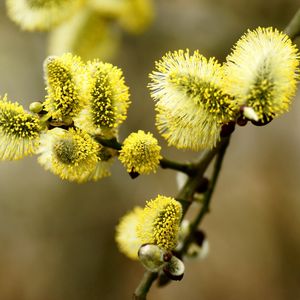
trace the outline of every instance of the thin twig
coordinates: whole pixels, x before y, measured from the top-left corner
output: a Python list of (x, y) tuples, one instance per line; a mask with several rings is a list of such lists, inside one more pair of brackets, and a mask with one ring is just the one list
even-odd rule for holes
[(179, 171), (191, 176), (192, 175), (194, 174), (196, 170), (195, 166), (191, 163), (180, 163), (170, 160), (166, 158), (162, 158), (160, 161), (160, 164), (161, 168), (166, 169), (171, 169)]
[(158, 273), (150, 272), (151, 271), (146, 271), (144, 274), (142, 279), (140, 283), (136, 289), (134, 294), (133, 295), (133, 300), (145, 300), (148, 292), (152, 284), (156, 279), (158, 275)]
[(207, 191), (204, 196), (203, 203), (203, 204), (199, 213), (191, 224), (190, 229), (190, 233), (186, 239), (183, 244), (183, 246), (180, 252), (180, 255), (182, 255), (187, 251), (188, 247), (191, 242), (192, 241), (194, 232), (196, 231), (203, 218), (209, 211), (210, 203), (217, 181), (222, 165), (223, 159), (229, 144), (229, 138), (226, 138), (221, 146), (216, 158), (214, 169), (210, 183), (210, 185)]
[(286, 27), (284, 31), (293, 41), (296, 37), (300, 36), (300, 7), (299, 9), (296, 13), (292, 19)]

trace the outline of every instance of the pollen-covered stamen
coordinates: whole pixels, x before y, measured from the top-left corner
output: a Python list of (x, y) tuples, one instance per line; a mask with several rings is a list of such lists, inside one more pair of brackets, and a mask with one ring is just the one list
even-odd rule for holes
[(292, 99), (295, 94), (297, 81), (299, 78), (299, 53), (296, 47), (287, 35), (272, 28), (259, 28), (252, 31), (248, 30), (246, 34), (241, 37), (234, 47), (233, 52), (227, 57), (227, 61), (223, 68), (226, 80), (224, 82), (224, 88), (226, 92), (234, 96), (236, 100), (241, 107), (245, 106), (253, 109), (259, 120), (251, 120), (262, 125), (268, 123), (274, 118), (288, 111)]
[(204, 110), (213, 115), (221, 123), (228, 119), (228, 116), (232, 115), (236, 112), (231, 108), (233, 101), (233, 97), (226, 94), (218, 87), (208, 81), (203, 80), (198, 77), (188, 74), (181, 74), (176, 72), (172, 72), (169, 76), (169, 82), (175, 85), (177, 89), (185, 93), (194, 100), (195, 103), (204, 108)]
[(149, 243), (154, 244), (158, 246), (167, 251), (174, 250), (178, 242), (178, 238), (179, 226), (181, 219), (182, 213), (182, 209), (181, 204), (174, 199), (170, 197), (165, 197), (160, 195), (155, 199), (148, 201), (143, 211), (140, 221), (138, 225), (137, 230), (138, 235), (143, 243)]
[(38, 160), (43, 166), (62, 178), (70, 181), (83, 182), (90, 180), (96, 180), (96, 177), (99, 178), (96, 173), (99, 173), (98, 166), (100, 159), (98, 155), (101, 147), (89, 134), (78, 129), (72, 129), (66, 130), (59, 128), (56, 128), (49, 130), (42, 136), (39, 151), (40, 156), (39, 156)]
[(0, 101), (0, 138), (1, 142), (0, 147), (0, 159), (5, 160), (14, 160), (19, 159), (29, 154), (33, 153), (36, 149), (41, 129), (39, 118), (26, 112), (20, 104), (16, 103), (12, 103), (8, 101), (5, 95)]
[(268, 78), (267, 74), (262, 74), (257, 77), (254, 83), (250, 86), (248, 94), (246, 98), (246, 102), (249, 107), (253, 108), (259, 119), (262, 119), (264, 114), (268, 121), (275, 114), (280, 113), (281, 109), (287, 110), (289, 105), (288, 101), (284, 101), (279, 110), (279, 107), (274, 106), (274, 90), (275, 86), (273, 78)]
[(45, 66), (47, 74), (48, 89), (48, 94), (47, 98), (51, 103), (55, 111), (59, 111), (61, 115), (68, 115), (72, 114), (73, 110), (78, 106), (79, 102), (78, 93), (74, 84), (70, 70), (60, 62), (54, 59), (49, 61)]
[(115, 114), (115, 108), (112, 102), (112, 95), (113, 93), (111, 89), (108, 74), (103, 73), (99, 72), (95, 81), (95, 83), (92, 89), (91, 95), (92, 97), (91, 104), (93, 119), (94, 124), (99, 127), (110, 127), (108, 128), (114, 127), (116, 119)]
[(90, 76), (91, 81), (88, 104), (74, 120), (76, 126), (92, 134), (99, 133), (103, 136), (110, 138), (116, 134), (116, 129), (126, 118), (127, 109), (130, 102), (128, 88), (125, 84), (122, 70), (108, 63), (104, 63), (97, 60), (88, 63), (86, 69)]
[(37, 118), (27, 113), (21, 114), (16, 111), (10, 110), (2, 110), (0, 113), (0, 124), (1, 130), (5, 133), (9, 135), (18, 137), (22, 138), (33, 139), (37, 138), (39, 134), (40, 128), (39, 122)]
[(49, 112), (53, 119), (61, 120), (68, 117), (71, 118), (75, 117), (84, 106), (88, 100), (90, 83), (88, 75), (84, 68), (84, 65), (80, 58), (69, 53), (67, 53), (59, 57), (51, 56), (46, 59), (44, 65), (45, 77), (47, 94), (45, 103), (44, 104), (45, 110)]
[(142, 174), (148, 174), (152, 172), (156, 172), (156, 170), (162, 157), (160, 153), (161, 148), (158, 144), (157, 138), (156, 140), (151, 133), (146, 133), (140, 129), (137, 133), (131, 133), (125, 140), (123, 144), (122, 148), (120, 152), (119, 159), (126, 168), (128, 172), (136, 172)]
[(153, 231), (154, 243), (166, 249), (170, 250), (175, 248), (177, 240), (169, 240), (168, 236), (175, 236), (178, 234), (178, 230), (177, 226), (173, 226), (178, 222), (178, 206), (173, 203), (169, 203), (171, 204), (166, 205), (158, 215), (153, 223)]
[(156, 101), (156, 125), (163, 137), (167, 139), (169, 145), (172, 145), (178, 148), (197, 150), (214, 147), (220, 138), (221, 125), (230, 121), (234, 121), (238, 112), (239, 108), (234, 98), (223, 90), (224, 77), (222, 66), (213, 58), (207, 59), (197, 51), (192, 54), (186, 49), (167, 53), (161, 60), (156, 63), (156, 70), (150, 74), (151, 82), (149, 86), (152, 98)]

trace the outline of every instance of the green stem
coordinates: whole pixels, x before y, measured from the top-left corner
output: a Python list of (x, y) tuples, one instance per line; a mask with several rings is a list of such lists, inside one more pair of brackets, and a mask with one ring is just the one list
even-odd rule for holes
[(140, 283), (136, 289), (133, 295), (133, 300), (142, 300), (146, 299), (147, 294), (152, 284), (156, 279), (158, 277), (158, 273), (147, 271), (144, 274), (142, 279)]
[(121, 150), (122, 146), (122, 144), (118, 142), (116, 138), (107, 139), (100, 137), (102, 136), (96, 135), (95, 134), (94, 139), (103, 146), (111, 148), (117, 150)]
[(161, 168), (166, 169), (171, 169), (179, 171), (184, 173), (188, 175), (191, 175), (195, 173), (195, 167), (193, 164), (189, 163), (180, 163), (173, 161), (170, 160), (166, 158), (162, 158), (160, 161), (160, 164)]
[(222, 165), (223, 159), (229, 144), (229, 138), (225, 139), (224, 138), (224, 142), (221, 146), (216, 159), (212, 176), (210, 183), (210, 185), (207, 191), (204, 196), (203, 203), (203, 204), (199, 213), (193, 222), (190, 227), (190, 233), (184, 242), (183, 246), (180, 252), (181, 255), (185, 253), (187, 250), (190, 243), (192, 242), (194, 233), (197, 229), (203, 218), (209, 211), (210, 204), (211, 200), (217, 181)]
[(296, 13), (292, 19), (286, 27), (284, 31), (293, 41), (296, 37), (300, 36), (300, 8)]

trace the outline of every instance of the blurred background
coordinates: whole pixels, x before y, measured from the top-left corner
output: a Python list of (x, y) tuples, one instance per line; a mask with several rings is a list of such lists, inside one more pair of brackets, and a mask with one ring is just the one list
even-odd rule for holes
[[(119, 218), (135, 205), (144, 205), (145, 201), (155, 197), (160, 193), (169, 196), (175, 196), (177, 192), (175, 172), (159, 170), (156, 175), (141, 176), (132, 181), (118, 161), (114, 164), (111, 177), (95, 183), (77, 184), (62, 181), (39, 166), (34, 156), (17, 162), (0, 162), (0, 300), (99, 300), (131, 299), (131, 295), (143, 273), (143, 268), (118, 252), (114, 240), (114, 230)], [(162, 289), (152, 287), (148, 299), (229, 300), (251, 299), (293, 300), (300, 299), (300, 193), (299, 185), (300, 171), (300, 93), (298, 92), (290, 112), (264, 127), (247, 126), (235, 130), (212, 203), (211, 212), (204, 220), (202, 227), (207, 233), (210, 244), (210, 253), (206, 260), (186, 263), (186, 272), (183, 281), (173, 283)], [(154, 62), (169, 50), (190, 48), (208, 56), (214, 56), (223, 61), (234, 43), (248, 28), (252, 29), (258, 26), (274, 26), (282, 30), (299, 7), (299, 0), (155, 0), (155, 18), (145, 34), (135, 36), (123, 33), (119, 50), (111, 61), (123, 69), (127, 83), (130, 87), (132, 104), (129, 110), (128, 119), (121, 127), (121, 140), (131, 132), (140, 129), (153, 132), (163, 147), (163, 153), (166, 157), (183, 161), (196, 158), (197, 154), (167, 147), (154, 127), (154, 104), (147, 91), (148, 75), (154, 68)], [(42, 67), (43, 61), (47, 55), (47, 34), (22, 32), (6, 15), (4, 0), (0, 3), (0, 94), (8, 93), (10, 99), (21, 102), (26, 108), (31, 101), (43, 100), (45, 94)]]

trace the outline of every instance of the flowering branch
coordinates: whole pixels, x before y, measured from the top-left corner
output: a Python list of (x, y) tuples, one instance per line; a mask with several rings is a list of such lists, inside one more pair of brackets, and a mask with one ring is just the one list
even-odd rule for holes
[[(184, 173), (188, 175), (191, 175), (195, 173), (198, 168), (197, 165), (195, 165), (191, 163), (181, 163), (174, 161), (168, 159), (163, 157), (160, 161), (159, 163), (162, 169), (171, 169), (179, 171)], [(95, 135), (94, 137), (96, 141), (100, 143), (103, 146), (111, 148), (119, 151), (120, 150), (122, 149), (122, 144), (118, 142), (116, 138), (108, 139), (106, 139), (98, 135)]]
[[(189, 178), (177, 196), (183, 206), (183, 218), (193, 200), (194, 195), (198, 188), (201, 184), (203, 180), (203, 176), (207, 168), (214, 157), (217, 153), (217, 160), (215, 166), (214, 173), (212, 177), (211, 183), (209, 188), (205, 195), (205, 197), (201, 211), (192, 225), (191, 232), (185, 243), (181, 252), (183, 254), (186, 250), (190, 242), (192, 234), (196, 229), (204, 215), (208, 212), (209, 205), (212, 194), (216, 184), (217, 178), (221, 168), (221, 166), (225, 152), (229, 143), (229, 136), (221, 140), (216, 147), (211, 150), (203, 151), (198, 163), (196, 165), (196, 172), (192, 175)], [(135, 291), (132, 299), (141, 300), (146, 299), (146, 296), (152, 284), (158, 277), (158, 273), (154, 272), (146, 271), (141, 281)]]
[[(180, 50), (168, 53), (155, 65), (155, 69), (150, 75), (150, 95), (155, 100), (156, 126), (169, 145), (179, 149), (204, 150), (197, 162), (180, 163), (162, 157), (160, 144), (154, 136), (141, 130), (129, 134), (121, 144), (117, 139), (118, 128), (126, 118), (129, 104), (129, 88), (125, 83), (122, 70), (110, 64), (95, 60), (85, 63), (81, 58), (70, 53), (59, 56), (52, 56), (45, 59), (44, 68), (47, 95), (43, 103), (31, 103), (29, 113), (21, 105), (12, 102), (5, 96), (0, 99), (0, 160), (16, 160), (36, 152), (40, 164), (63, 179), (80, 183), (92, 180), (96, 181), (110, 175), (110, 167), (116, 156), (132, 178), (142, 174), (155, 173), (158, 167), (171, 169), (188, 174), (188, 179), (177, 195), (177, 199), (160, 195), (146, 203), (145, 207), (136, 207), (121, 218), (116, 230), (116, 241), (120, 250), (130, 258), (140, 261), (147, 269), (132, 298), (144, 300), (153, 282), (158, 278), (158, 286), (173, 280), (180, 280), (183, 276), (185, 267), (181, 259), (193, 255), (195, 247), (201, 246), (198, 227), (209, 210), (210, 204), (231, 134), (236, 124), (244, 126), (248, 121), (257, 126), (264, 125), (288, 111), (296, 90), (299, 77), (299, 51), (291, 40), (300, 35), (300, 9), (286, 28), (284, 33), (271, 27), (249, 31), (239, 39), (223, 65), (214, 58), (206, 58), (198, 51)], [(203, 194), (202, 206), (193, 222), (187, 227), (183, 219), (192, 202), (196, 200), (198, 192)], [(210, 182), (203, 176), (216, 155), (216, 160)], [(258, 63), (250, 63), (255, 59)]]
[[(174, 254), (181, 258), (187, 251), (190, 244), (192, 243), (194, 235), (199, 225), (209, 210), (211, 200), (217, 181), (219, 175), (226, 150), (229, 144), (230, 136), (224, 138), (218, 143), (216, 147), (209, 151), (204, 151), (198, 163), (194, 166), (190, 165), (184, 167), (190, 167), (182, 171), (190, 176), (187, 181), (179, 193), (177, 199), (183, 206), (183, 218), (190, 205), (194, 200), (194, 196), (199, 186), (203, 183), (204, 179), (203, 175), (215, 155), (217, 155), (211, 180), (208, 189), (205, 193), (203, 203), (199, 213), (191, 224), (189, 229), (189, 233), (184, 240), (181, 249)], [(146, 271), (143, 278), (135, 292), (133, 298), (136, 299), (146, 299), (146, 296), (153, 282), (158, 278), (160, 283), (164, 284), (171, 280), (162, 273), (161, 277), (157, 270), (157, 272)], [(173, 56), (178, 56), (180, 60), (182, 53), (168, 54), (159, 65), (161, 68), (160, 73), (152, 74), (153, 84), (149, 86), (154, 90), (152, 96), (158, 100), (163, 101), (160, 92), (157, 88), (156, 84), (162, 80), (161, 74), (165, 69), (164, 63), (169, 59)], [(300, 35), (300, 9), (285, 29), (285, 32), (293, 39)], [(259, 115), (255, 114), (253, 120), (258, 119), (266, 119), (263, 123), (272, 119), (273, 112), (269, 115), (264, 115), (257, 111)], [(191, 90), (191, 85), (188, 78), (178, 79), (173, 83), (183, 85), (188, 82)], [(259, 29), (256, 34), (270, 34), (270, 29), (266, 31)], [(176, 130), (173, 130), (179, 144), (182, 142), (180, 135), (176, 135)], [(289, 44), (285, 44), (282, 49), (289, 49), (293, 52), (297, 52), (292, 48), (288, 48)], [(192, 93), (198, 96), (199, 91), (198, 86), (196, 91), (188, 90)], [(230, 60), (236, 60), (233, 54), (229, 59), (228, 65), (230, 66)], [(239, 43), (245, 43), (244, 48), (248, 42), (246, 38)], [(197, 147), (192, 140), (190, 148)], [(160, 165), (164, 168), (166, 161), (162, 161)], [(176, 164), (171, 164), (175, 169), (179, 169)], [(294, 72), (290, 80), (295, 80)], [(252, 93), (258, 93), (254, 89)], [(297, 61), (293, 62), (297, 66)], [(165, 112), (161, 110), (161, 115)], [(284, 39), (283, 36), (278, 39)], [(159, 78), (155, 76), (158, 74)], [(163, 122), (166, 120), (162, 118)], [(163, 126), (163, 123), (159, 125)], [(171, 139), (171, 135), (168, 137)]]

